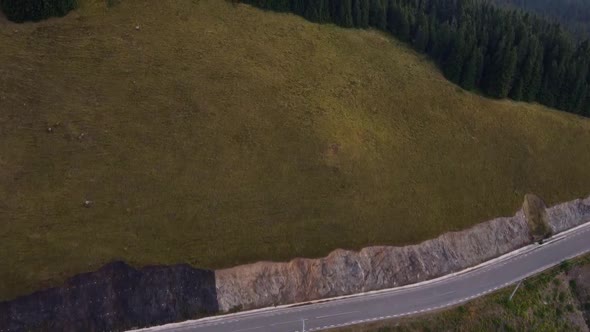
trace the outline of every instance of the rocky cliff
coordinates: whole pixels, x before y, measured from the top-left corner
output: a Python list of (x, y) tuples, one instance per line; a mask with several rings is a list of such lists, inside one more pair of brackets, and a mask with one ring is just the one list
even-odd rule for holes
[(548, 222), (554, 233), (562, 232), (563, 231), (579, 225), (590, 220), (590, 197), (583, 199), (579, 199), (557, 205), (547, 209), (546, 212)]
[[(510, 218), (500, 218), (485, 222), (463, 231), (444, 234), (437, 238), (415, 245), (403, 247), (367, 247), (358, 252), (342, 250), (336, 250), (326, 257), (318, 259), (296, 259), (286, 263), (263, 262), (216, 271), (217, 296), (220, 310), (249, 309), (281, 304), (292, 303), (398, 286), (422, 281), (458, 271), (501, 255), (531, 243), (534, 239), (528, 225), (538, 223), (539, 220), (528, 221), (522, 208), (516, 215)], [(530, 202), (536, 201), (534, 212), (526, 215), (543, 216), (543, 222), (547, 222), (554, 232), (559, 232), (590, 220), (590, 197), (584, 200), (577, 200), (555, 206), (544, 211), (545, 207), (538, 198), (528, 196), (525, 205), (530, 213)]]
[(531, 238), (523, 212), (519, 212), (513, 218), (500, 218), (483, 223), (464, 231), (449, 233), (417, 245), (402, 247), (368, 247), (358, 251), (336, 250), (326, 257), (318, 259), (296, 259), (287, 263), (276, 263), (264, 262), (216, 271), (217, 294), (220, 309), (224, 311), (236, 308), (247, 309), (318, 299), (404, 285), (430, 279), (468, 267), (531, 243)]
[(214, 271), (195, 269), (186, 265), (163, 267), (148, 267), (137, 270), (121, 262), (112, 263), (95, 272), (79, 275), (69, 280), (61, 287), (42, 291), (8, 302), (0, 303), (0, 332), (33, 331), (109, 331), (175, 322), (238, 309), (248, 309), (306, 301), (410, 284), (455, 272), (493, 258), (531, 243), (534, 237), (529, 229), (541, 222), (555, 233), (574, 227), (590, 220), (590, 198), (576, 200), (549, 208), (537, 197), (526, 196), (524, 207), (512, 217), (490, 220), (463, 231), (448, 233), (420, 244), (403, 247), (369, 247), (358, 251), (336, 250), (326, 257), (318, 259), (297, 259), (284, 263), (263, 262)]
[(213, 271), (194, 269), (187, 265), (164, 267), (148, 267), (137, 270), (119, 261), (107, 265), (95, 272), (79, 275), (67, 281), (62, 287), (45, 290), (8, 302), (0, 303), (0, 331), (5, 332), (28, 331), (113, 331), (127, 328), (149, 326), (190, 319), (218, 312)]

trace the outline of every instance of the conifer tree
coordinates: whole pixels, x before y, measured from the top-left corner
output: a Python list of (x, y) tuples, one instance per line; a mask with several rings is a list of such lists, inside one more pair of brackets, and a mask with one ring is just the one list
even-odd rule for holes
[(467, 90), (471, 90), (475, 89), (477, 80), (478, 69), (478, 65), (481, 60), (481, 55), (478, 48), (473, 48), (473, 49), (469, 57), (465, 63), (464, 67), (462, 71), (461, 86)]
[(417, 27), (413, 41), (414, 46), (417, 51), (421, 52), (425, 52), (429, 44), (429, 31), (430, 31), (428, 23), (426, 16), (422, 14), (419, 18), (417, 22)]
[(360, 3), (360, 7), (361, 13), (360, 18), (361, 16), (361, 21), (360, 27), (363, 28), (367, 28), (371, 25), (369, 25), (370, 19), (369, 21), (370, 13), (370, 4), (369, 0), (358, 0)]
[(371, 0), (370, 4), (369, 15), (369, 25), (373, 27), (377, 28), (381, 30), (385, 30), (387, 26), (386, 19), (386, 10), (383, 5), (381, 0)]
[(497, 53), (497, 59), (496, 67), (498, 71), (493, 75), (494, 78), (489, 86), (489, 93), (494, 96), (500, 98), (506, 98), (511, 89), (517, 62), (517, 53), (515, 49), (507, 45), (503, 50)]
[(34, 21), (39, 21), (54, 16), (63, 16), (77, 7), (77, 0), (0, 0), (0, 6), (7, 18), (15, 22)]
[(305, 4), (304, 0), (292, 0), (291, 3), (291, 11), (296, 14), (299, 15), (303, 15), (305, 11)]
[(305, 18), (313, 22), (318, 22), (321, 20), (322, 16), (323, 9), (322, 7), (323, 1), (307, 0), (306, 1), (304, 16)]
[(341, 25), (345, 27), (352, 27), (353, 25), (352, 8), (352, 0), (340, 0), (339, 5), (338, 12), (340, 26)]
[(462, 73), (465, 57), (465, 48), (463, 36), (457, 33), (453, 33), (451, 41), (449, 51), (444, 64), (445, 68), (444, 72), (447, 78), (453, 82), (460, 83), (462, 75)]
[(362, 28), (363, 27), (362, 18), (361, 4), (361, 0), (352, 0), (351, 10), (351, 14), (353, 22), (353, 25), (358, 28)]

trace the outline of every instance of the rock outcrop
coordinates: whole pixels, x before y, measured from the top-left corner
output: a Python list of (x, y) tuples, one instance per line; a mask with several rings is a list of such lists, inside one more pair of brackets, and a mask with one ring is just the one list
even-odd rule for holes
[[(527, 224), (541, 223), (550, 226), (554, 233), (560, 232), (590, 220), (590, 197), (584, 200), (576, 200), (546, 209), (544, 203), (534, 196), (526, 196), (524, 207), (511, 218), (500, 218), (485, 222), (463, 231), (448, 233), (420, 244), (403, 247), (369, 247), (358, 251), (336, 250), (326, 257), (318, 259), (296, 259), (286, 263), (263, 262), (216, 271), (217, 296), (220, 310), (250, 309), (282, 304), (293, 303), (399, 286), (427, 280), (464, 269), (532, 243), (535, 239)], [(529, 213), (533, 202), (535, 212), (524, 214), (525, 207)], [(526, 220), (533, 217), (540, 220)]]
[(5, 332), (30, 331), (113, 331), (136, 327), (143, 327), (196, 318), (218, 312), (213, 271), (195, 269), (187, 265), (163, 267), (148, 267), (137, 270), (121, 262), (115, 262), (105, 266), (98, 271), (79, 275), (70, 279), (62, 287), (45, 290), (7, 302), (0, 303), (0, 331)]
[(296, 259), (286, 263), (263, 262), (216, 271), (217, 294), (220, 310), (249, 309), (318, 299), (399, 286), (422, 281), (460, 270), (524, 246), (531, 242), (531, 236), (523, 213), (519, 212), (513, 218), (500, 218), (479, 224), (465, 231), (448, 233), (420, 244), (403, 247), (368, 247), (358, 251), (336, 250), (326, 257), (318, 259)]
[(536, 239), (529, 226), (541, 223), (544, 229), (549, 227), (554, 234), (590, 221), (590, 198), (576, 200), (548, 208), (536, 197), (527, 195), (523, 208), (512, 217), (494, 219), (463, 231), (448, 233), (420, 244), (403, 247), (378, 246), (365, 248), (359, 251), (337, 250), (322, 259), (297, 259), (283, 263), (263, 262), (214, 271), (195, 269), (187, 265), (164, 267), (148, 267), (138, 270), (120, 262), (110, 264), (95, 272), (79, 275), (67, 281), (63, 287), (45, 290), (7, 302), (0, 303), (0, 332), (35, 331), (113, 331), (192, 319), (216, 313), (300, 302), (410, 284), (434, 278), (464, 269), (532, 243)]
[(578, 199), (557, 205), (547, 209), (546, 212), (549, 224), (552, 229), (554, 234), (577, 226), (583, 223), (590, 221), (590, 197), (583, 199)]

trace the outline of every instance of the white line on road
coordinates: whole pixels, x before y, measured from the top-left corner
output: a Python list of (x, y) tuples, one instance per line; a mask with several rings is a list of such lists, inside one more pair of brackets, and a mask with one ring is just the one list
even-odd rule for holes
[(351, 311), (353, 312), (348, 312), (335, 314), (322, 316), (314, 317), (317, 319), (321, 319), (325, 318), (338, 316), (350, 314), (354, 313), (358, 313), (360, 311)]
[(454, 289), (453, 291), (443, 292), (445, 293), (439, 293), (435, 295), (440, 296), (441, 296), (450, 294), (455, 293)]
[(288, 324), (298, 322), (296, 323), (301, 323), (302, 321), (300, 318), (299, 320), (295, 320), (282, 322), (271, 324), (271, 326), (280, 325)]

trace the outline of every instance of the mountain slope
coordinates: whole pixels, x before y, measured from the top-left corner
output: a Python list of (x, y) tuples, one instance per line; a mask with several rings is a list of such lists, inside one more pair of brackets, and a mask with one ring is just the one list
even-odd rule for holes
[(523, 103), (490, 100), (465, 92), (446, 81), (430, 62), (391, 38), (373, 31), (356, 31), (309, 23), (300, 18), (212, 0), (162, 2), (127, 0), (109, 9), (100, 0), (81, 0), (81, 8), (65, 17), (36, 24), (0, 23), (0, 240), (0, 300), (55, 283), (72, 274), (94, 269), (111, 259), (124, 259), (136, 265), (186, 262), (199, 267), (214, 268), (265, 259), (282, 260), (296, 256), (321, 256), (336, 248), (358, 248), (368, 245), (413, 243), (496, 216), (513, 214), (525, 193), (536, 192), (550, 204), (587, 195), (590, 184), (586, 166), (590, 163), (590, 120)]

